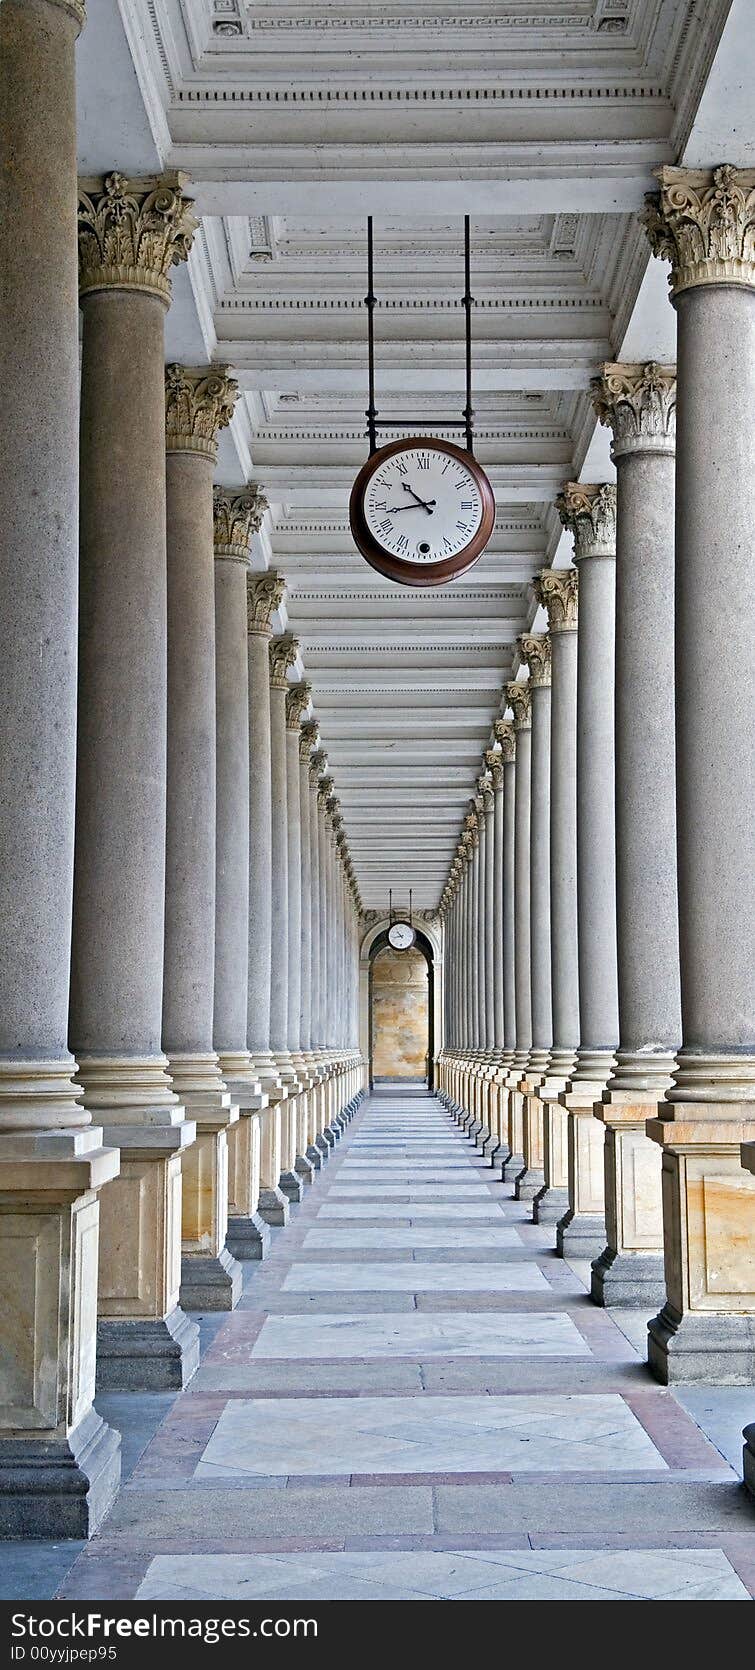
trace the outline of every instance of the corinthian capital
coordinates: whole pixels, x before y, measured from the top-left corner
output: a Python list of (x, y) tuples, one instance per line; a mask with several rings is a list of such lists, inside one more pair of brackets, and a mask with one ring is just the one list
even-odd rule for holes
[(325, 809), (334, 787), (333, 779), (327, 774), (320, 777), (318, 781), (318, 791), (317, 795), (318, 803), (323, 809)]
[(285, 577), (274, 571), (268, 571), (262, 574), (248, 574), (247, 579), (247, 628), (249, 633), (257, 633), (270, 636), (272, 632), (272, 614), (280, 607), (286, 588)]
[(505, 693), (507, 702), (514, 714), (514, 727), (517, 732), (531, 727), (531, 698), (529, 685), (514, 680), (505, 685)]
[(523, 634), (516, 638), (522, 660), (527, 664), (530, 676), (530, 688), (547, 687), (551, 682), (551, 644), (549, 634)]
[(259, 530), (267, 505), (264, 495), (256, 484), (252, 483), (240, 494), (217, 486), (213, 494), (214, 538), (215, 557), (229, 559), (247, 563), (249, 556), (249, 545), (252, 534)]
[(616, 487), (610, 484), (587, 484), (567, 482), (556, 499), (556, 506), (563, 525), (573, 533), (575, 544), (575, 561), (600, 556), (615, 556), (616, 536)]
[(478, 777), (476, 785), (477, 789), (477, 799), (480, 804), (480, 812), (484, 816), (493, 812), (494, 807), (493, 784), (486, 766)]
[(543, 569), (533, 582), (533, 587), (538, 603), (547, 610), (551, 636), (558, 632), (577, 630), (578, 615), (578, 572), (576, 568), (559, 569)]
[(665, 166), (655, 171), (661, 190), (646, 196), (642, 219), (653, 253), (671, 262), (670, 285), (672, 297), (689, 288), (716, 283), (739, 284), (755, 288), (755, 169), (726, 165), (699, 170)]
[(301, 759), (307, 762), (312, 754), (319, 747), (319, 726), (317, 720), (312, 719), (301, 722), (299, 745)]
[(70, 14), (78, 24), (79, 30), (84, 27), (86, 20), (86, 13), (85, 0), (52, 0), (52, 4), (57, 4), (60, 8)]
[(116, 171), (102, 178), (80, 183), (78, 226), (80, 291), (82, 295), (106, 288), (129, 288), (156, 294), (168, 305), (171, 297), (170, 267), (187, 258), (198, 223), (192, 212), (192, 202), (181, 193), (187, 176), (177, 173), (149, 179), (128, 179)]
[(287, 691), (289, 687), (287, 677), (288, 669), (293, 665), (299, 652), (299, 642), (288, 633), (272, 639), (269, 647), (270, 665), (270, 678), (271, 688)]
[(227, 374), (227, 368), (189, 368), (175, 363), (165, 367), (166, 452), (198, 453), (208, 457), (214, 462), (217, 456), (217, 432), (230, 423), (238, 392), (238, 383)]
[(501, 790), (503, 786), (503, 759), (500, 750), (490, 748), (486, 750), (484, 756), (485, 763), (491, 779), (492, 788), (494, 793)]
[(302, 715), (309, 705), (311, 694), (311, 684), (306, 681), (302, 681), (297, 684), (288, 685), (286, 695), (286, 724), (289, 729), (298, 732)]
[(501, 750), (501, 759), (504, 765), (515, 761), (516, 749), (516, 736), (513, 724), (509, 721), (497, 719), (494, 724), (494, 733)]
[(626, 453), (651, 451), (673, 453), (675, 447), (676, 367), (650, 362), (644, 364), (606, 363), (601, 372), (591, 383), (593, 405), (600, 422), (613, 430), (611, 451), (614, 458)]

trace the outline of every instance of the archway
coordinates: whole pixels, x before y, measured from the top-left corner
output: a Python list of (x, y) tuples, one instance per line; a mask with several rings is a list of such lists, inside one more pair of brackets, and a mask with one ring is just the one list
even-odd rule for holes
[(434, 1079), (436, 993), (434, 950), (430, 940), (418, 929), (414, 945), (409, 951), (397, 952), (389, 945), (386, 928), (375, 935), (367, 951), (367, 992), (368, 1054), (371, 1083), (385, 1081), (423, 1082), (432, 1087)]

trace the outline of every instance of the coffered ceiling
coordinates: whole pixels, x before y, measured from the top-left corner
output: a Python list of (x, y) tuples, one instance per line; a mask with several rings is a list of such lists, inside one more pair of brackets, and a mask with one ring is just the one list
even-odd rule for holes
[[(620, 354), (674, 358), (673, 316), (636, 221), (654, 166), (705, 149), (704, 161), (733, 160), (732, 113), (746, 96), (741, 0), (438, 0), (309, 0), (93, 0), (79, 50), (81, 171), (183, 169), (203, 219), (187, 269), (177, 269), (167, 329), (168, 357), (229, 364), (243, 392), (219, 458), (219, 480), (259, 480), (271, 504), (253, 559), (287, 575), (287, 621), (298, 637), (364, 903), (373, 908), (412, 889), (417, 907), (436, 905), (506, 677), (515, 669), (515, 636), (534, 619), (529, 582), (544, 562), (567, 560), (552, 502), (564, 477), (611, 474), (605, 431), (596, 432), (586, 388), (600, 361)], [(493, 539), (479, 564), (460, 580), (433, 591), (410, 591), (378, 578), (355, 551), (348, 529), (348, 490), (366, 455), (366, 215), (374, 214), (378, 402), (382, 416), (439, 436), (464, 402), (463, 213), (472, 215), (476, 449), (495, 489), (498, 511)]]

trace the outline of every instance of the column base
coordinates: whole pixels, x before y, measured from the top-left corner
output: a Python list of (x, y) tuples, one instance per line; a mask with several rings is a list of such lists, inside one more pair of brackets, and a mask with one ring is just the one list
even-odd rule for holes
[(545, 1180), (543, 1171), (536, 1168), (527, 1168), (522, 1169), (514, 1180), (514, 1198), (523, 1201), (533, 1201), (538, 1193), (543, 1189)]
[(606, 1234), (604, 1217), (598, 1214), (576, 1213), (567, 1211), (557, 1225), (556, 1248), (558, 1256), (570, 1259), (587, 1259), (591, 1261), (599, 1256), (605, 1245)]
[(0, 1537), (7, 1539), (88, 1539), (95, 1533), (114, 1501), (121, 1483), (121, 1436), (104, 1422), (95, 1409), (91, 1407), (80, 1424), (65, 1439), (38, 1438), (30, 1434), (19, 1440), (0, 1440)]
[(525, 1166), (525, 1159), (523, 1153), (519, 1152), (510, 1152), (507, 1158), (501, 1162), (501, 1177), (502, 1181), (513, 1182), (523, 1170)]
[(242, 1273), (239, 1264), (224, 1246), (217, 1255), (198, 1253), (183, 1253), (181, 1268), (180, 1304), (188, 1311), (229, 1311), (235, 1308), (241, 1295), (242, 1285)]
[(313, 1143), (307, 1148), (305, 1157), (309, 1160), (315, 1171), (320, 1170), (326, 1162), (329, 1151), (326, 1143), (325, 1147), (326, 1153), (315, 1144), (317, 1143)]
[(568, 1187), (550, 1187), (546, 1184), (534, 1197), (533, 1201), (532, 1222), (539, 1224), (548, 1225), (557, 1224), (568, 1210)]
[(295, 1171), (288, 1170), (281, 1173), (279, 1178), (278, 1187), (290, 1203), (299, 1205), (303, 1196), (303, 1184), (301, 1179)]
[(97, 1391), (136, 1391), (157, 1392), (182, 1389), (189, 1383), (199, 1364), (199, 1328), (177, 1305), (166, 1317), (136, 1319), (114, 1318), (97, 1321)]
[(591, 1298), (597, 1305), (608, 1308), (613, 1307), (652, 1309), (658, 1304), (665, 1292), (664, 1260), (662, 1253), (644, 1253), (624, 1250), (619, 1252), (607, 1247), (592, 1264), (591, 1285)]
[(302, 1180), (305, 1185), (313, 1183), (316, 1167), (306, 1154), (297, 1154), (294, 1168), (296, 1173)]
[(326, 1126), (321, 1134), (330, 1149), (334, 1149), (337, 1141), (340, 1137), (340, 1132), (336, 1133), (331, 1126)]
[(735, 1313), (686, 1313), (682, 1318), (668, 1302), (648, 1325), (648, 1364), (655, 1378), (662, 1384), (692, 1383), (714, 1385), (751, 1385), (755, 1379), (755, 1316)]
[(242, 1214), (229, 1216), (226, 1240), (226, 1246), (231, 1256), (237, 1260), (261, 1260), (269, 1254), (271, 1240), (269, 1227), (258, 1211), (247, 1215)]
[(277, 1188), (261, 1188), (258, 1203), (258, 1211), (263, 1220), (271, 1227), (284, 1227), (288, 1223), (290, 1210), (288, 1200), (284, 1194)]

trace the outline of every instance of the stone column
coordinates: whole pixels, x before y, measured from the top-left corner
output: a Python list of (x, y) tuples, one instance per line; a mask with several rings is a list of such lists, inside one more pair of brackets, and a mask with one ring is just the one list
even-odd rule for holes
[(251, 535), (261, 524), (267, 502), (254, 483), (241, 493), (215, 488), (214, 497), (216, 697), (216, 893), (213, 1042), (231, 1098), (239, 1107), (240, 1119), (228, 1128), (228, 1246), (234, 1257), (260, 1259), (269, 1248), (269, 1230), (257, 1210), (259, 1196), (262, 1110), (268, 1105), (247, 1049), (249, 850), (249, 725), (246, 579)]
[(553, 1042), (549, 1064), (539, 1090), (544, 1110), (543, 1143), (544, 1185), (533, 1201), (533, 1221), (556, 1224), (568, 1207), (568, 1115), (557, 1099), (565, 1089), (575, 1066), (579, 1037), (579, 996), (577, 914), (576, 746), (577, 680), (577, 569), (560, 570), (545, 569), (533, 583), (538, 602), (547, 609), (551, 647), (550, 854), (551, 980)]
[(118, 1158), (80, 1103), (67, 1041), (75, 803), (78, 455), (75, 43), (84, 19), (84, 5), (43, 0), (6, 0), (0, 8), (0, 369), (8, 423), (1, 463), (3, 539), (0, 543), (0, 617), (3, 665), (0, 734), (0, 1242), (5, 1300), (0, 1318), (3, 1400), (0, 1418), (0, 1534), (4, 1537), (88, 1537), (111, 1505), (120, 1478), (120, 1439), (93, 1410), (95, 1359), (99, 1189), (117, 1174)]
[(197, 1330), (179, 1308), (181, 1229), (181, 1155), (196, 1133), (171, 1085), (162, 1039), (166, 853), (167, 600), (164, 315), (170, 299), (169, 267), (187, 256), (195, 224), (178, 176), (132, 182), (115, 173), (84, 186), (78, 207), (82, 319), (81, 407), (80, 612), (77, 795), (70, 1040), (79, 1061), (84, 1100), (122, 1150), (121, 1179), (103, 1196), (99, 1283), (98, 1384), (111, 1389), (162, 1389), (184, 1384), (197, 1364)]
[(277, 572), (247, 575), (248, 692), (249, 704), (249, 867), (248, 1048), (269, 1103), (263, 1114), (259, 1213), (268, 1224), (281, 1227), (288, 1219), (288, 1202), (278, 1186), (281, 1169), (281, 1125), (280, 1100), (284, 1089), (270, 1045), (272, 934), (272, 812), (270, 670), (269, 650), (273, 616), (283, 600), (286, 582)]
[(321, 1134), (323, 1126), (323, 1081), (325, 1070), (320, 1047), (319, 1014), (320, 964), (319, 813), (317, 795), (320, 756), (318, 727), (315, 721), (309, 721), (301, 727), (302, 743), (306, 765), (309, 807), (308, 819), (309, 841), (309, 989), (308, 998), (309, 1022), (308, 1069), (317, 1078), (311, 1101), (312, 1114), (306, 1156), (317, 1166), (323, 1164), (330, 1152), (329, 1145)]
[(648, 1132), (662, 1146), (666, 1303), (650, 1328), (650, 1364), (658, 1379), (742, 1383), (753, 1378), (755, 1180), (739, 1166), (740, 1144), (755, 1139), (755, 1042), (753, 938), (755, 872), (751, 820), (755, 750), (752, 620), (755, 492), (751, 429), (755, 407), (755, 171), (722, 167), (697, 171), (663, 168), (659, 194), (648, 202), (646, 222), (654, 252), (671, 260), (672, 297), (677, 313), (676, 587), (676, 759), (682, 1045), (673, 1084)]
[(493, 797), (493, 809), (490, 834), (491, 872), (488, 911), (490, 950), (491, 1013), (490, 1019), (491, 1061), (489, 1071), (488, 1098), (488, 1136), (482, 1147), (493, 1163), (501, 1147), (500, 1100), (501, 1069), (504, 1053), (503, 927), (503, 834), (504, 820), (503, 791), (504, 771), (501, 750), (497, 748), (485, 751), (485, 762), (489, 772)]
[[(317, 794), (319, 815), (318, 822), (320, 908), (320, 968), (319, 991), (320, 1026), (323, 1058), (327, 1071), (323, 1087), (323, 1135), (332, 1148), (340, 1136), (332, 1124), (332, 1094), (333, 1054), (330, 1033), (330, 1013), (331, 987), (330, 983), (332, 918), (331, 909), (330, 831), (327, 808), (333, 787), (332, 778), (326, 773), (320, 777)], [(322, 763), (327, 765), (327, 757), (322, 755)]]
[(562, 521), (575, 535), (575, 559), (579, 567), (579, 617), (577, 687), (577, 829), (580, 1038), (576, 1070), (560, 1100), (569, 1111), (569, 1207), (557, 1228), (557, 1249), (563, 1256), (596, 1257), (605, 1245), (603, 1130), (593, 1117), (594, 1103), (599, 1101), (615, 1063), (618, 1023), (615, 874), (614, 756), (615, 534), (616, 489), (612, 486), (567, 483), (557, 502)]
[(495, 1091), (497, 1103), (498, 1147), (493, 1157), (494, 1163), (506, 1166), (510, 1156), (507, 1082), (516, 1044), (515, 1001), (515, 775), (516, 737), (513, 723), (498, 718), (494, 724), (494, 734), (501, 751), (500, 755), (502, 775), (501, 826), (501, 967), (502, 1043), (495, 1075)]
[(616, 827), (619, 1035), (618, 1063), (596, 1112), (605, 1124), (606, 1248), (593, 1266), (592, 1295), (596, 1303), (651, 1307), (664, 1297), (661, 1154), (644, 1127), (669, 1086), (681, 1037), (676, 866), (674, 712), (674, 470), (676, 367), (608, 364), (592, 385), (598, 416), (612, 428), (612, 453), (617, 469), (616, 604)]
[(531, 699), (530, 933), (531, 978), (532, 1049), (522, 1085), (523, 1103), (523, 1150), (525, 1163), (515, 1182), (515, 1198), (533, 1200), (544, 1185), (543, 1152), (543, 1104), (538, 1093), (548, 1069), (552, 1039), (550, 881), (551, 644), (547, 634), (524, 634), (517, 640), (521, 658), (528, 668)]
[(217, 451), (216, 432), (230, 422), (238, 386), (223, 371), (169, 365), (165, 373), (167, 562), (167, 783), (165, 937), (162, 1036), (173, 1087), (196, 1124), (196, 1138), (183, 1163), (181, 1303), (189, 1310), (232, 1309), (241, 1293), (241, 1269), (226, 1249), (228, 1181), (227, 1128), (238, 1119), (238, 1107), (231, 1102), (213, 1045), (215, 919), (216, 803), (213, 474)]
[[(286, 695), (287, 829), (288, 833), (288, 1045), (302, 1090), (297, 1100), (294, 1171), (305, 1182), (311, 1182), (314, 1174), (313, 1163), (305, 1156), (308, 1145), (308, 1095), (311, 1083), (306, 1062), (302, 1032), (302, 946), (304, 822), (308, 800), (308, 784), (303, 785), (304, 806), (300, 784), (300, 720), (310, 703), (311, 687), (308, 682), (289, 686)], [(309, 856), (307, 852), (307, 871), (309, 867)], [(308, 819), (306, 837), (308, 842)]]
[(531, 711), (529, 685), (512, 681), (505, 686), (506, 699), (513, 712), (516, 737), (514, 832), (515, 883), (514, 887), (515, 987), (515, 1019), (516, 1045), (507, 1081), (509, 1158), (505, 1163), (504, 1177), (515, 1179), (524, 1167), (522, 1116), (522, 1098), (519, 1086), (526, 1069), (532, 1045), (530, 910), (531, 753)]
[(289, 956), (288, 808), (287, 777), (286, 714), (287, 673), (298, 655), (298, 643), (289, 633), (271, 639), (269, 650), (270, 667), (272, 868), (271, 872), (272, 938), (270, 1009), (270, 1044), (286, 1094), (281, 1107), (281, 1169), (279, 1187), (289, 1200), (297, 1203), (301, 1200), (302, 1184), (295, 1170), (297, 1109), (295, 1099), (300, 1088), (288, 1043), (289, 1031), (288, 986)]

